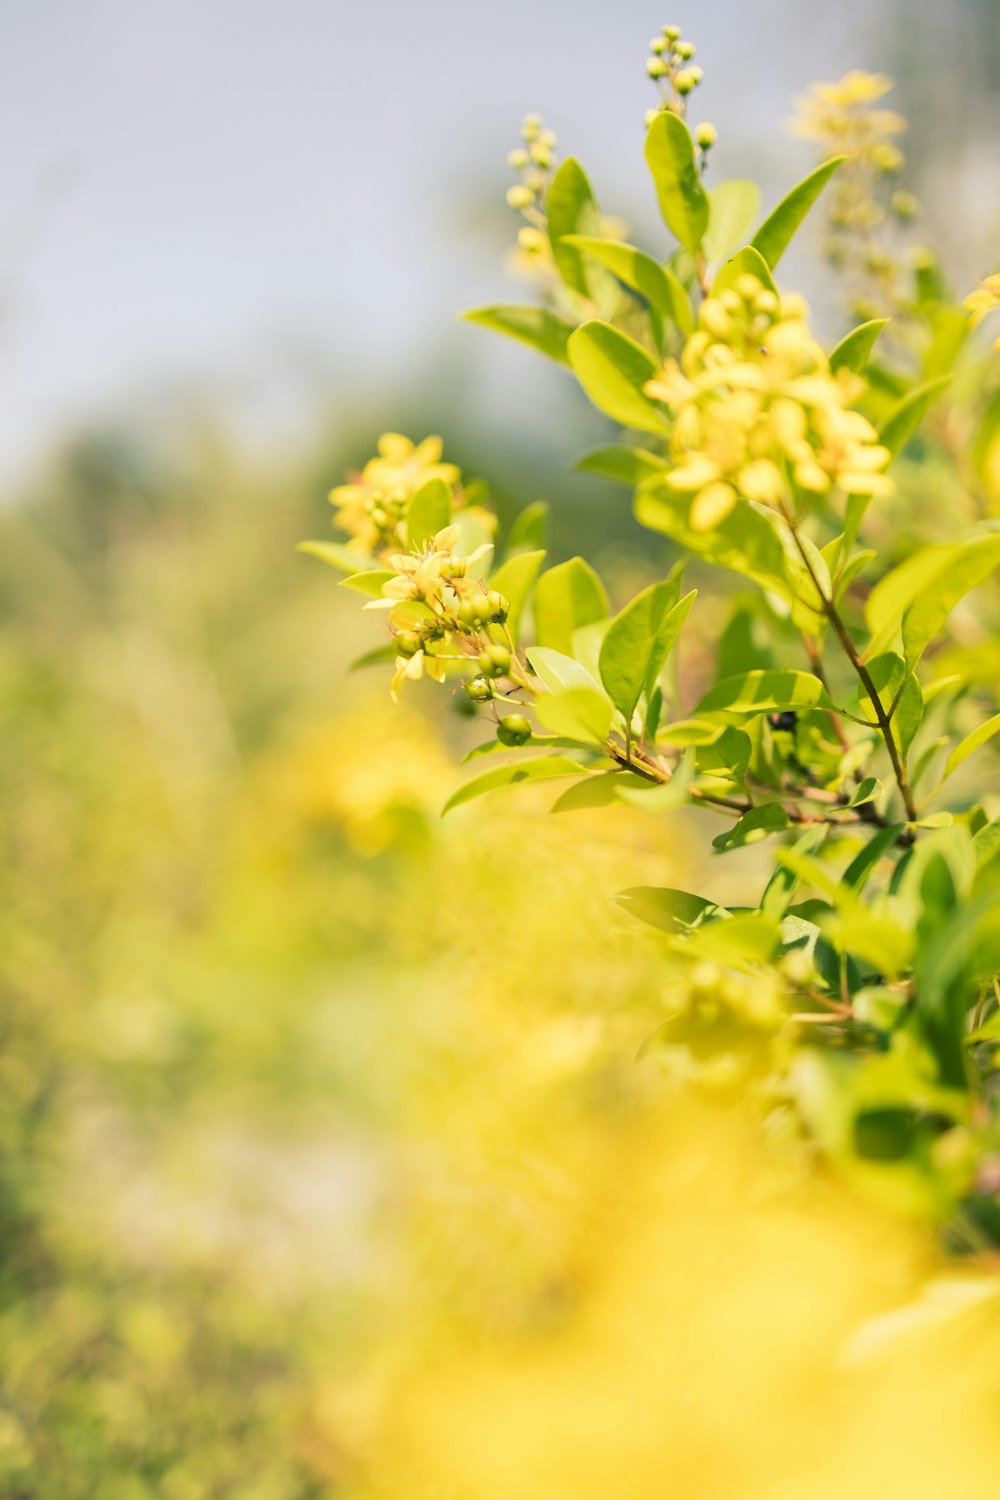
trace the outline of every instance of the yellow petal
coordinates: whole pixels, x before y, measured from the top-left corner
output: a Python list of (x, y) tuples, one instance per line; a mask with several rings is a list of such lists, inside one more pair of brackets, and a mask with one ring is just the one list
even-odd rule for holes
[(707, 485), (696, 497), (689, 512), (689, 525), (694, 532), (706, 532), (719, 524), (731, 512), (737, 501), (736, 491), (730, 485), (720, 482)]

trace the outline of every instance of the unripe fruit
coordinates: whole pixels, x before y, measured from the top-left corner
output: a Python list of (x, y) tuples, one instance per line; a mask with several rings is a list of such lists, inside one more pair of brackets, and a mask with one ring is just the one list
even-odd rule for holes
[(494, 590), (490, 590), (485, 598), (488, 612), (487, 618), (492, 621), (500, 623), (506, 620), (510, 609), (510, 603), (502, 594)]
[(497, 732), (497, 737), (502, 744), (512, 747), (522, 745), (531, 738), (532, 730), (529, 721), (521, 714), (503, 716), (499, 721)]
[(423, 644), (420, 635), (413, 631), (407, 630), (397, 631), (393, 639), (393, 646), (398, 656), (409, 658), (413, 657), (422, 648)]
[(456, 607), (456, 615), (461, 624), (471, 629), (478, 627), (487, 617), (486, 598), (480, 592), (473, 596), (461, 599)]
[(465, 692), (472, 701), (478, 703), (489, 701), (493, 696), (493, 688), (490, 682), (485, 678), (480, 676), (472, 679), (465, 683)]
[(511, 653), (506, 647), (500, 644), (490, 644), (480, 654), (478, 659), (481, 670), (484, 676), (491, 677), (501, 676), (509, 670), (511, 663)]

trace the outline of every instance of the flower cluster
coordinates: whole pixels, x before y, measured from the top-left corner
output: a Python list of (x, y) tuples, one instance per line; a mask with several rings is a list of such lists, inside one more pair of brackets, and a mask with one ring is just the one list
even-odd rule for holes
[[(657, 114), (666, 109), (684, 117), (687, 96), (703, 81), (703, 69), (692, 61), (696, 50), (693, 43), (683, 38), (679, 26), (663, 26), (662, 33), (651, 41), (646, 67), (647, 76), (659, 87), (660, 104), (646, 112), (647, 127)], [(716, 142), (716, 131), (712, 125), (701, 125), (695, 137), (705, 152)]]
[(332, 489), (328, 497), (336, 509), (335, 524), (349, 536), (349, 548), (361, 557), (377, 556), (405, 544), (406, 521), (412, 496), (429, 480), (439, 478), (453, 489), (453, 508), (460, 508), (466, 501), (460, 485), (461, 473), (456, 465), (442, 462), (442, 439), (433, 435), (416, 444), (402, 434), (386, 433), (377, 442), (377, 456), (368, 461), (362, 471), (349, 477), (348, 482)]
[(853, 305), (856, 316), (871, 317), (900, 312), (904, 301), (900, 287), (904, 266), (879, 234), (890, 219), (910, 221), (920, 212), (916, 197), (895, 185), (906, 161), (895, 139), (907, 129), (905, 119), (895, 111), (875, 106), (893, 86), (888, 76), (853, 70), (835, 83), (816, 83), (796, 101), (798, 112), (791, 124), (797, 134), (820, 143), (825, 157), (840, 155), (847, 159), (832, 181), (827, 200), (827, 260), (854, 275)]
[(797, 296), (779, 297), (752, 275), (744, 274), (732, 286), (701, 303), (698, 328), (687, 341), (679, 363), (671, 358), (645, 388), (647, 394), (667, 406), (672, 414), (671, 447), (674, 464), (665, 481), (670, 488), (692, 495), (690, 524), (693, 530), (706, 531), (723, 521), (740, 499), (792, 510), (807, 496), (825, 494), (835, 486), (849, 494), (878, 495), (892, 491), (884, 471), (890, 457), (867, 418), (849, 408), (864, 389), (864, 381), (845, 369), (832, 373), (827, 358), (808, 330), (805, 303)]
[(381, 596), (368, 602), (366, 609), (388, 611), (397, 667), (389, 690), (395, 700), (404, 681), (418, 679), (425, 673), (441, 682), (450, 674), (464, 675), (466, 695), (475, 703), (489, 702), (496, 695), (498, 682), (519, 671), (506, 623), (510, 602), (478, 577), (477, 565), (493, 551), (486, 542), (464, 557), (458, 551), (462, 528), (449, 525), (417, 550), (390, 555), (386, 561), (392, 576), (382, 584)]
[[(988, 276), (980, 282), (979, 287), (964, 300), (963, 306), (970, 315), (972, 326), (976, 326), (991, 313), (1000, 308), (1000, 272)], [(995, 341), (995, 348), (1000, 349), (1000, 337)]]

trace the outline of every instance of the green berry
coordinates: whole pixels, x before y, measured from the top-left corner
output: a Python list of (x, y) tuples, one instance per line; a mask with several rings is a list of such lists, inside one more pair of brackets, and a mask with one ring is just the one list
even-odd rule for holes
[(522, 714), (504, 715), (499, 721), (497, 732), (497, 737), (501, 743), (507, 746), (519, 746), (527, 742), (532, 737), (532, 729), (528, 720)]
[(486, 594), (487, 619), (494, 622), (501, 623), (506, 620), (510, 610), (510, 603), (499, 591), (491, 590)]
[(397, 632), (393, 638), (393, 646), (398, 656), (410, 658), (423, 648), (423, 643), (419, 634), (410, 630), (402, 630)]
[(480, 668), (485, 677), (498, 677), (504, 675), (509, 669), (511, 665), (511, 653), (506, 647), (500, 644), (489, 644), (480, 654), (478, 660)]
[(493, 698), (493, 687), (489, 680), (484, 677), (480, 676), (465, 682), (465, 692), (472, 701), (478, 703), (487, 702)]
[(486, 618), (486, 603), (485, 598), (480, 592), (473, 596), (461, 599), (456, 607), (456, 614), (460, 624), (470, 629), (476, 629)]

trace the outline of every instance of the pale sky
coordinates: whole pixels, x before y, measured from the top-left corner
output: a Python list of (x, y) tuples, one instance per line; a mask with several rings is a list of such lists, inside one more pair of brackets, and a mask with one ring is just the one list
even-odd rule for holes
[(760, 175), (775, 194), (811, 165), (808, 149), (780, 132), (797, 88), (855, 65), (893, 68), (891, 29), (883, 25), (891, 3), (689, 0), (668, 7), (631, 0), (451, 0), (350, 4), (343, 0), (1, 0), (0, 48), (0, 477), (18, 471), (68, 426), (157, 391), (219, 386), (249, 409), (305, 404), (311, 386), (354, 388), (472, 334), (453, 320), (462, 304), (518, 294), (505, 281), (487, 204), (502, 210), (506, 155), (523, 112), (538, 108), (559, 133), (561, 150), (581, 156), (607, 209), (656, 223), (641, 153), (641, 114), (652, 98), (643, 72), (648, 41), (666, 19), (683, 24), (707, 73), (694, 118), (711, 118), (720, 129), (719, 175)]

